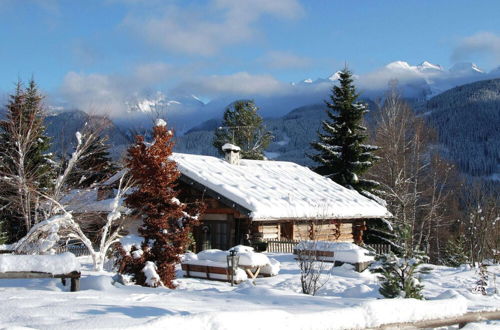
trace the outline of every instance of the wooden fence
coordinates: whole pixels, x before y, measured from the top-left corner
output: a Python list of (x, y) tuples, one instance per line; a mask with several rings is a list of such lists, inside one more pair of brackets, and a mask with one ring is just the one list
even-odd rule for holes
[[(301, 241), (297, 240), (285, 240), (270, 239), (266, 240), (268, 244), (266, 252), (277, 253), (293, 253), (294, 247)], [(378, 254), (383, 254), (391, 252), (391, 246), (388, 244), (365, 244), (370, 248), (374, 250)]]
[(83, 246), (79, 246), (71, 245), (69, 246), (61, 246), (56, 249), (56, 252), (59, 253), (69, 252), (73, 253), (76, 257), (85, 256), (91, 255), (90, 254), (90, 252), (87, 247)]
[(293, 248), (300, 242), (297, 240), (285, 240), (270, 239), (266, 240), (268, 244), (266, 252), (277, 253), (293, 253)]
[(391, 245), (389, 244), (367, 244), (365, 245), (369, 248), (371, 248), (378, 254), (385, 254), (390, 252), (391, 250)]

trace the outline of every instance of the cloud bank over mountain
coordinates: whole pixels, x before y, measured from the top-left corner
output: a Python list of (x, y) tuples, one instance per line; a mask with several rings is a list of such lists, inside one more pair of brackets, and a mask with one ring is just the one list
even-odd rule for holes
[[(161, 90), (152, 90), (151, 85), (163, 80), (166, 76), (179, 74), (178, 69), (163, 63), (152, 64), (137, 66), (130, 75), (83, 74), (71, 72), (66, 75), (60, 95), (66, 102), (66, 107), (77, 108), (87, 112), (104, 115), (125, 120), (130, 117), (145, 116), (164, 116), (180, 127), (182, 132), (193, 125), (193, 119), (197, 122), (219, 116), (225, 107), (234, 100), (243, 98), (254, 99), (261, 108), (261, 112), (264, 116), (273, 117), (282, 115), (294, 108), (309, 104), (320, 103), (327, 98), (329, 91), (338, 79), (337, 71), (323, 78), (312, 79), (308, 78), (298, 82), (283, 82), (268, 74), (253, 74), (246, 72), (237, 72), (232, 74), (203, 76), (185, 73), (186, 78), (168, 88)], [(355, 82), (363, 97), (373, 99), (383, 97), (390, 81), (397, 80), (399, 88), (405, 96), (410, 98), (425, 99), (459, 85), (475, 81), (500, 77), (500, 69), (486, 72), (472, 63), (458, 63), (448, 69), (428, 61), (415, 65), (402, 61), (395, 61), (369, 73), (355, 76)]]

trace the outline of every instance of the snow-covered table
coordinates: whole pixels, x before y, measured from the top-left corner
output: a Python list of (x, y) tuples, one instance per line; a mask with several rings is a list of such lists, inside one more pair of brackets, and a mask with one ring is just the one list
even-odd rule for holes
[(71, 253), (67, 252), (59, 255), (22, 255), (4, 254), (0, 255), (0, 279), (47, 278), (60, 278), (65, 286), (67, 278), (71, 279), (70, 292), (79, 291), (80, 283), (80, 264), (75, 256)]
[[(214, 249), (202, 251), (198, 254), (186, 253), (183, 258), (181, 265), (186, 277), (193, 277), (224, 281), (230, 281), (230, 272), (233, 271), (228, 268), (227, 261), (228, 251), (224, 251)], [(261, 253), (257, 253), (253, 252), (253, 248), (239, 245), (231, 248), (235, 250), (238, 257), (238, 265), (233, 274), (235, 283), (241, 282), (249, 278), (253, 280), (259, 275), (266, 277), (277, 275), (280, 268), (279, 262)]]
[(374, 260), (373, 256), (368, 255), (369, 251), (353, 243), (324, 241), (300, 241), (294, 248), (294, 254), (299, 258), (312, 258), (319, 261), (333, 262), (335, 266), (344, 264), (345, 263), (354, 265), (356, 271), (361, 272), (365, 270)]

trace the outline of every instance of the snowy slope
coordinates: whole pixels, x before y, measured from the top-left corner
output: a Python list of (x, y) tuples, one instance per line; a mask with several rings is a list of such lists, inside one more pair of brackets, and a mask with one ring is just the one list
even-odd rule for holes
[[(255, 287), (246, 282), (232, 288), (229, 283), (185, 278), (179, 278), (177, 290), (147, 288), (112, 284), (111, 273), (97, 273), (83, 269), (80, 292), (70, 292), (55, 279), (25, 280), (0, 280), (0, 299), (3, 303), (0, 312), (0, 327), (10, 329), (18, 328), (31, 329), (211, 329), (288, 329), (339, 329), (360, 328), (387, 323), (444, 317), (461, 314), (465, 311), (490, 310), (500, 309), (500, 295), (485, 296), (472, 294), (470, 290), (477, 279), (475, 270), (433, 266), (433, 272), (423, 278), (425, 301), (394, 299), (380, 299), (376, 276), (367, 272), (357, 273), (348, 265), (332, 269), (330, 279), (316, 297), (300, 294), (299, 268), (292, 255), (267, 254), (281, 262), (282, 270), (278, 276), (267, 278), (257, 278)], [(495, 266), (488, 269), (500, 277), (500, 266)], [(90, 267), (89, 259), (79, 258), (85, 267)]]

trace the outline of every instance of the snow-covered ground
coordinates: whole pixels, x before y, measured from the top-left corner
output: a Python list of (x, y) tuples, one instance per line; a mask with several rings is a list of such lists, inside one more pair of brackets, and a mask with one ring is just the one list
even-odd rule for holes
[[(339, 329), (372, 326), (387, 322), (397, 322), (461, 314), (466, 310), (500, 310), (500, 295), (483, 296), (471, 293), (471, 289), (478, 278), (474, 269), (433, 266), (433, 271), (423, 277), (425, 302), (408, 299), (380, 299), (377, 277), (369, 272), (357, 273), (348, 265), (334, 268), (328, 282), (316, 297), (300, 294), (299, 270), (293, 256), (288, 254), (267, 254), (281, 262), (280, 275), (269, 278), (257, 278), (256, 287), (246, 282), (232, 288), (229, 283), (179, 277), (177, 290), (112, 284), (113, 273), (98, 273), (90, 271), (90, 261), (84, 257), (79, 258), (83, 268), (81, 291), (73, 293), (62, 286), (59, 280), (46, 279), (16, 280), (0, 279), (0, 329), (34, 328), (39, 329), (94, 329), (99, 328), (178, 329)], [(500, 323), (495, 321), (478, 325), (470, 324), (469, 328), (500, 327)], [(493, 266), (488, 269), (497, 275), (497, 286), (500, 290), (500, 266)]]

